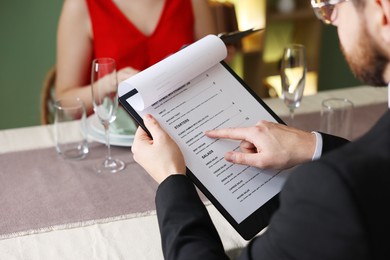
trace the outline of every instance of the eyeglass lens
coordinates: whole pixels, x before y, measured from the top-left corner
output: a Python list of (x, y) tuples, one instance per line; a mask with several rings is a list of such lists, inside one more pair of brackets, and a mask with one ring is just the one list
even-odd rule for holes
[(335, 7), (335, 6), (330, 4), (326, 4), (320, 7), (314, 7), (313, 9), (317, 17), (325, 23), (327, 24), (331, 24), (332, 22), (336, 17), (336, 10), (334, 13)]

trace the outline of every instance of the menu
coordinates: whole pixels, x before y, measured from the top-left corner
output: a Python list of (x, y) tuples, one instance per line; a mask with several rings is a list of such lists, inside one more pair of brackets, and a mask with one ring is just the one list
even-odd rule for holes
[(238, 225), (278, 194), (287, 177), (288, 173), (284, 171), (266, 170), (228, 162), (224, 159), (224, 155), (228, 150), (239, 150), (240, 141), (207, 138), (204, 133), (206, 130), (222, 128), (254, 126), (259, 120), (282, 122), (245, 84), (223, 61), (227, 53), (225, 44), (217, 36), (209, 35), (151, 67), (122, 82), (119, 86), (119, 100), (128, 112), (144, 127), (141, 118), (148, 113), (152, 114), (158, 121), (162, 127), (175, 141), (182, 150), (188, 170), (200, 185), (200, 189), (210, 196), (212, 202), (223, 208), (223, 213), (227, 213)]

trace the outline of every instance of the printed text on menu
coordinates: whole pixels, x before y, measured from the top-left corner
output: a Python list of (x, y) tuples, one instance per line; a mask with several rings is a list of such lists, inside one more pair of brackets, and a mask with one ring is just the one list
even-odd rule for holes
[(239, 223), (274, 196), (280, 191), (286, 177), (286, 172), (268, 171), (248, 166), (231, 164), (224, 159), (224, 153), (230, 150), (239, 150), (240, 141), (216, 139), (207, 138), (204, 134), (205, 130), (234, 127), (246, 127), (255, 125), (259, 120), (276, 121), (268, 112), (241, 84), (228, 70), (219, 63), (182, 86), (143, 111), (138, 113), (142, 116), (147, 113), (153, 114), (163, 127), (178, 144), (184, 155), (187, 166), (230, 214)]

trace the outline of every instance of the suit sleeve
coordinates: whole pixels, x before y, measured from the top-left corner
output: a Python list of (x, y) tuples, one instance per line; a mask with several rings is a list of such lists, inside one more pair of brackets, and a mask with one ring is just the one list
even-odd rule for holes
[(354, 199), (343, 179), (330, 166), (317, 162), (313, 162), (297, 168), (291, 175), (280, 194), (280, 207), (274, 214), (268, 227), (264, 234), (251, 241), (249, 245), (243, 251), (240, 260), (257, 259), (277, 260), (286, 259), (314, 259), (318, 260), (327, 259), (369, 259), (366, 245), (366, 233), (362, 230), (358, 210), (355, 206)]
[(326, 134), (321, 132), (322, 139), (323, 145), (322, 150), (322, 154), (326, 154), (326, 153), (338, 148), (350, 142), (349, 140), (337, 136)]
[(156, 208), (161, 236), (164, 259), (176, 259), (174, 260), (184, 259), (188, 260), (193, 259), (228, 259), (219, 236), (204, 205), (200, 199), (192, 182), (185, 175), (172, 175), (162, 182), (158, 188), (156, 195)]

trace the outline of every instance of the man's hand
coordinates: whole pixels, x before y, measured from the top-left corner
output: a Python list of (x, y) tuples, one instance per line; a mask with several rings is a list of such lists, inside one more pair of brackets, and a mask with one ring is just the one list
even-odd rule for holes
[(160, 126), (156, 120), (151, 115), (147, 114), (144, 118), (144, 124), (151, 134), (153, 138), (152, 140), (140, 126), (136, 131), (132, 148), (134, 160), (138, 163), (159, 183), (160, 183), (172, 174), (185, 174), (186, 170), (185, 162), (182, 154), (178, 146), (164, 130)]
[(254, 127), (238, 128), (232, 128), (206, 131), (205, 135), (211, 138), (224, 138), (237, 140), (241, 140), (240, 148), (242, 152), (230, 151), (225, 154), (225, 158), (228, 162), (253, 166), (261, 168), (278, 169), (286, 169), (307, 161), (311, 160), (315, 150), (316, 139), (314, 134), (286, 126), (281, 124), (265, 121), (260, 121)]

